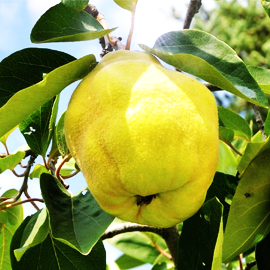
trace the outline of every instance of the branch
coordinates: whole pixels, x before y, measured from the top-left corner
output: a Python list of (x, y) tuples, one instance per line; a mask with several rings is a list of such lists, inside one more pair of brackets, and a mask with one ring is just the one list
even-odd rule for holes
[(265, 140), (266, 136), (264, 129), (264, 122), (261, 116), (258, 106), (254, 105), (256, 104), (251, 104), (254, 112), (255, 113), (256, 123), (257, 123), (260, 130), (262, 134), (263, 140)]
[(135, 21), (135, 17), (137, 2), (137, 0), (134, 3), (132, 12), (131, 17), (131, 24), (129, 33), (126, 46), (125, 48), (126, 50), (130, 50), (131, 41), (133, 34), (134, 27)]
[(195, 14), (198, 13), (199, 10), (201, 6), (201, 0), (190, 0), (190, 1), (186, 15), (183, 27), (183, 29), (189, 29), (191, 24), (191, 22)]
[(142, 225), (131, 223), (126, 223), (118, 225), (116, 228), (106, 230), (102, 237), (100, 238), (103, 240), (114, 237), (115, 236), (122, 233), (138, 231), (143, 232), (151, 232), (160, 235), (165, 241), (172, 257), (172, 261), (173, 261), (175, 265), (175, 269), (177, 269), (177, 254), (179, 235), (178, 231), (176, 227), (176, 226), (169, 228), (157, 228), (144, 225)]

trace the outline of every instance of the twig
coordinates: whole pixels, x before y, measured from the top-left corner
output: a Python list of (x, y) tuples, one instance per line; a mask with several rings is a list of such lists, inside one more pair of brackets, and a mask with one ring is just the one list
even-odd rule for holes
[(198, 13), (199, 10), (201, 6), (201, 0), (190, 0), (190, 1), (186, 15), (183, 27), (183, 29), (189, 29), (191, 24), (191, 22), (195, 14)]
[(131, 16), (131, 24), (129, 33), (125, 49), (128, 50), (130, 50), (130, 47), (133, 34), (135, 21), (135, 17), (137, 2), (137, 1), (138, 0), (134, 1), (133, 6), (133, 8)]
[(61, 182), (63, 186), (67, 189), (69, 188), (69, 185), (68, 185), (64, 183), (64, 179), (62, 177), (60, 173), (60, 171), (63, 165), (71, 158), (71, 154), (68, 154), (62, 161), (57, 168), (55, 172), (55, 175), (57, 179)]
[(23, 201), (18, 201), (14, 203), (8, 204), (3, 207), (0, 208), (0, 211), (14, 207), (25, 203), (37, 201), (40, 202), (44, 202), (44, 200), (43, 199), (35, 198), (30, 198), (32, 199), (28, 199)]
[(240, 156), (243, 156), (243, 154), (239, 151), (229, 142), (220, 137), (219, 138), (219, 139), (229, 146), (232, 150)]
[(243, 267), (242, 258), (243, 260), (243, 254), (242, 253), (238, 255), (239, 266), (240, 270), (244, 270)]
[(172, 260), (172, 258), (171, 254), (168, 253), (161, 248), (156, 242), (152, 241), (152, 242), (156, 248), (162, 255), (171, 260)]
[(24, 190), (24, 193), (28, 200), (29, 200), (31, 201), (30, 202), (37, 211), (40, 210), (39, 208), (34, 201), (31, 200), (32, 199), (28, 193), (28, 191), (26, 190)]
[(261, 116), (258, 106), (254, 105), (256, 104), (251, 104), (254, 112), (255, 114), (256, 121), (260, 130), (262, 134), (263, 140), (265, 140), (266, 136), (264, 129), (264, 122)]
[(256, 261), (252, 261), (252, 262), (247, 263), (245, 269), (243, 270), (251, 270), (253, 266), (255, 266), (257, 264)]
[(132, 223), (123, 223), (125, 224), (121, 224), (115, 228), (107, 230), (105, 232), (101, 238), (103, 240), (114, 237), (115, 236), (122, 233), (138, 231), (145, 232), (151, 232), (160, 235), (165, 241), (172, 257), (172, 261), (173, 261), (175, 265), (175, 269), (178, 269), (177, 262), (177, 251), (179, 238), (179, 234), (177, 229), (176, 226), (169, 228), (157, 228), (144, 225), (140, 225)]

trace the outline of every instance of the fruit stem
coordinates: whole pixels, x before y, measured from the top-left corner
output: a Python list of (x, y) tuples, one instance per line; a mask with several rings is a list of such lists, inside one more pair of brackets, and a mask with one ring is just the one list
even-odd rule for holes
[(130, 50), (130, 47), (133, 34), (135, 22), (135, 17), (137, 2), (139, 1), (135, 1), (134, 3), (132, 12), (131, 17), (131, 24), (129, 33), (126, 45), (125, 50)]

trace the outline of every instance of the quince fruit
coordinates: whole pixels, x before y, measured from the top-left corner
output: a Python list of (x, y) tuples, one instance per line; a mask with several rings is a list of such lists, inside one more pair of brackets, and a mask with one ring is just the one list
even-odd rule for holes
[(164, 68), (156, 58), (146, 53), (121, 50), (110, 53), (104, 57), (91, 73), (84, 78), (72, 95), (65, 117), (65, 133), (68, 146), (87, 182), (89, 189), (100, 205), (105, 211), (123, 220), (158, 227), (170, 227), (186, 219), (195, 214), (204, 202), (207, 190), (211, 183), (216, 170), (218, 159), (218, 124), (217, 107), (212, 93), (202, 84), (195, 79), (181, 73)]

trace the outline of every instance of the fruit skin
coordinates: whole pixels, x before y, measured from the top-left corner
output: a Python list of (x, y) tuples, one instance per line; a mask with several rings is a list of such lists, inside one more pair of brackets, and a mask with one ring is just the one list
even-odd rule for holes
[(65, 118), (65, 131), (67, 143), (71, 153), (74, 157), (84, 175), (90, 190), (102, 208), (107, 212), (123, 220), (158, 227), (170, 227), (188, 218), (197, 212), (203, 203), (207, 190), (211, 183), (216, 170), (218, 159), (218, 124), (217, 107), (213, 95), (206, 87), (196, 80), (179, 72), (165, 69), (154, 56), (141, 52), (117, 51), (105, 56), (92, 72), (85, 77), (74, 92), (70, 101)]

